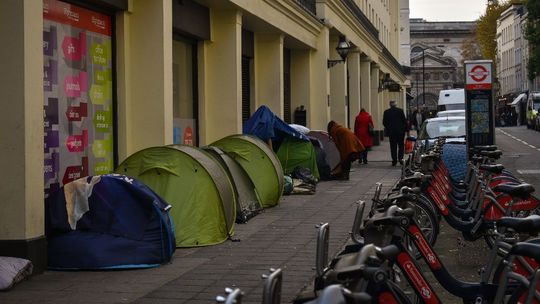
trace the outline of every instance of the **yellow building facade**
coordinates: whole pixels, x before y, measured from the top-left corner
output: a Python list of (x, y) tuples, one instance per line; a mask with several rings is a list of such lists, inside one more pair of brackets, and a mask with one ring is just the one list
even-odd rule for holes
[[(44, 189), (56, 187), (80, 175), (104, 173), (133, 153), (148, 147), (179, 143), (203, 146), (228, 135), (241, 133), (243, 121), (261, 105), (266, 105), (285, 121), (305, 124), (308, 128), (324, 130), (331, 119), (353, 128), (355, 117), (362, 107), (373, 115), (376, 130), (382, 135), (382, 115), (390, 100), (396, 100), (403, 109), (405, 97), (405, 77), (397, 60), (399, 53), (399, 6), (397, 1), (385, 0), (98, 0), (80, 1), (34, 0), (0, 0), (1, 35), (10, 38), (9, 45), (0, 49), (0, 60), (5, 71), (0, 75), (0, 102), (2, 106), (4, 127), (0, 129), (0, 167), (3, 173), (0, 179), (0, 255), (30, 257), (39, 272), (46, 266), (46, 244), (44, 236)], [(71, 152), (82, 156), (81, 172), (51, 172), (47, 164), (55, 161), (59, 171), (64, 167), (62, 155)], [(335, 50), (341, 37), (348, 41), (352, 47), (345, 61), (330, 66), (329, 61), (341, 59)], [(64, 145), (63, 132), (68, 139), (81, 137), (82, 149), (73, 142)], [(90, 125), (81, 135), (68, 133), (83, 127), (86, 122)], [(70, 53), (73, 42), (79, 43), (81, 53)], [(88, 16), (90, 22), (83, 26), (75, 24)], [(67, 89), (77, 85), (76, 92)], [(51, 18), (53, 9), (58, 15)], [(53, 108), (58, 112), (49, 116)]]

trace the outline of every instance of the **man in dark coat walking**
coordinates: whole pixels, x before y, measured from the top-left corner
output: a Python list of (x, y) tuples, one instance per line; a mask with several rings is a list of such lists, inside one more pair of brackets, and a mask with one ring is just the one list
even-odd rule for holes
[(383, 117), (383, 124), (385, 128), (386, 133), (389, 137), (392, 161), (392, 166), (396, 165), (398, 161), (403, 165), (404, 147), (404, 143), (405, 133), (408, 132), (407, 121), (405, 116), (403, 110), (396, 106), (396, 102), (392, 100), (389, 102), (390, 108), (385, 111)]

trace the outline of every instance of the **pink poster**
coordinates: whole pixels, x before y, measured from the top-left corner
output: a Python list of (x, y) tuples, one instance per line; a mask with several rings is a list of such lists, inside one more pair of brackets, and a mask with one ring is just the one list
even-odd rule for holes
[(44, 175), (46, 196), (66, 183), (85, 176), (110, 173), (113, 169), (113, 123), (112, 52), (111, 48), (112, 28), (112, 20), (109, 16), (57, 0), (43, 0), (43, 7), (44, 101), (44, 138), (45, 148)]

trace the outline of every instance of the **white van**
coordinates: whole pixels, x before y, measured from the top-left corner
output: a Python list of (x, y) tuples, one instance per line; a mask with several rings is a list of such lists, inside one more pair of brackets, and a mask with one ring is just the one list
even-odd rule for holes
[(451, 89), (449, 90), (441, 90), (439, 94), (438, 105), (438, 111), (457, 110), (465, 110), (465, 89)]

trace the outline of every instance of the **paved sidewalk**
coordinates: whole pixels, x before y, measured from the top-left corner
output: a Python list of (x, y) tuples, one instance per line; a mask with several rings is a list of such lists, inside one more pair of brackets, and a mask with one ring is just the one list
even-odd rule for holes
[(245, 292), (244, 303), (260, 303), (262, 295), (262, 283), (261, 274), (266, 273), (270, 267), (282, 268), (284, 276), (282, 302), (286, 303), (293, 299), (302, 288), (308, 284), (314, 275), (316, 224), (323, 222), (330, 222), (331, 237), (329, 254), (334, 255), (346, 243), (354, 215), (355, 201), (359, 199), (369, 200), (373, 194), (375, 182), (382, 182), (384, 186), (383, 193), (396, 182), (400, 174), (398, 167), (390, 167), (388, 141), (374, 148), (369, 155), (369, 165), (353, 164), (349, 181), (319, 182), (316, 195), (302, 195), (284, 196), (277, 207), (266, 210), (245, 224), (237, 224), (235, 237), (239, 242), (228, 241), (220, 245), (177, 250), (171, 263), (155, 269), (120, 271), (64, 272), (48, 271), (22, 283), (9, 292), (0, 293), (0, 303), (176, 303), (212, 303), (225, 287), (238, 286)]

